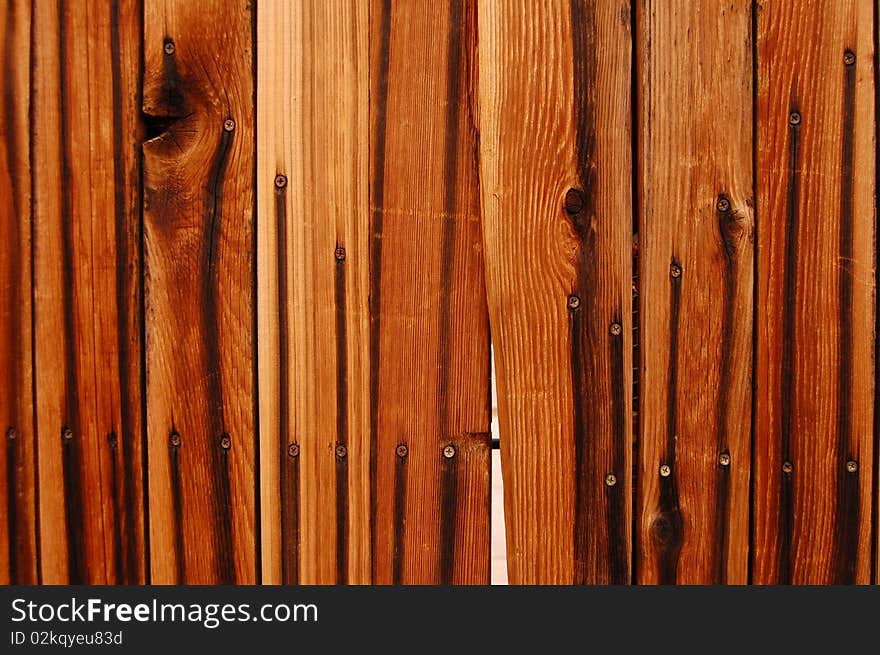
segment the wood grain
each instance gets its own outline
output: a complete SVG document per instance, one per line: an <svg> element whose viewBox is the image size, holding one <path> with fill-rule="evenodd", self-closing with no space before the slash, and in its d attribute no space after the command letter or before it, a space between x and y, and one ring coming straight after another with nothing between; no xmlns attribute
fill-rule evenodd
<svg viewBox="0 0 880 655"><path fill-rule="evenodd" d="M373 583L489 583L489 569L489 420L488 380L489 346L481 238L476 110L476 3L454 0L423 4L374 1L370 5L370 289L370 424L373 466L372 575Z"/></svg>
<svg viewBox="0 0 880 655"><path fill-rule="evenodd" d="M0 77L3 101L0 105L0 121L3 137L0 141L0 369L3 373L0 397L0 429L3 440L0 450L0 566L0 584L35 584L38 580L35 490L35 439L33 407L31 260L32 200L29 108L31 12L29 6L5 2L0 5Z"/></svg>
<svg viewBox="0 0 880 655"><path fill-rule="evenodd" d="M94 3L36 3L32 20L31 155L33 178L34 354L39 471L39 524L42 582L47 583L142 583L146 577L143 511L139 280L138 89L140 15L136 2Z"/></svg>
<svg viewBox="0 0 880 655"><path fill-rule="evenodd" d="M369 260L368 158L369 152L369 26L367 1L293 2L260 2L257 15L258 193L258 281L263 582L317 584L370 583Z"/></svg>
<svg viewBox="0 0 880 655"><path fill-rule="evenodd" d="M631 56L629 2L480 3L480 74L481 174L488 299L497 369L509 579L513 583L628 583L630 579L631 486L631 282L632 214L630 106Z"/></svg>
<svg viewBox="0 0 880 655"><path fill-rule="evenodd" d="M150 531L152 578L154 583L253 583L260 578L257 566L255 378L254 129L252 7L244 2L222 0L194 3L178 0L146 0L144 7L144 70L143 109L150 123L150 139L143 144L146 370L148 419Z"/></svg>
<svg viewBox="0 0 880 655"><path fill-rule="evenodd" d="M752 157L752 83L751 2L744 0L702 0L688 3L645 0L636 3L638 90L638 150L640 349L640 421L636 534L637 581L642 584L745 584L748 573L754 227Z"/></svg>
<svg viewBox="0 0 880 655"><path fill-rule="evenodd" d="M762 314L757 331L755 469L753 570L755 583L866 583L870 580L873 457L875 202L873 3L859 1L792 3L764 0L757 16L758 52L758 305Z"/></svg>

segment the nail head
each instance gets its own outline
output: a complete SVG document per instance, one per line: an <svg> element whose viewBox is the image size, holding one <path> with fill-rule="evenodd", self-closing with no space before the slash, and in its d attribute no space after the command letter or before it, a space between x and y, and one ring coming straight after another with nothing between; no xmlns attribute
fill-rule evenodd
<svg viewBox="0 0 880 655"><path fill-rule="evenodd" d="M171 433L170 438L170 442L172 446L176 447L180 446L181 442L181 437L176 431Z"/></svg>
<svg viewBox="0 0 880 655"><path fill-rule="evenodd" d="M680 278L682 274L682 270L681 266L677 264L673 264L670 269L670 274L672 278L676 279Z"/></svg>
<svg viewBox="0 0 880 655"><path fill-rule="evenodd" d="M338 444L335 449L335 454L337 458L342 459L347 458L347 447L342 444Z"/></svg>
<svg viewBox="0 0 880 655"><path fill-rule="evenodd" d="M220 440L220 444L221 448L225 450L229 450L231 446L231 440L228 434L223 434Z"/></svg>
<svg viewBox="0 0 880 655"><path fill-rule="evenodd" d="M8 440L15 440L17 437L17 432L14 428L10 427L6 432L6 436Z"/></svg>
<svg viewBox="0 0 880 655"><path fill-rule="evenodd" d="M844 62L846 66L851 66L855 63L856 59L855 53L850 50L846 50L844 54Z"/></svg>
<svg viewBox="0 0 880 655"><path fill-rule="evenodd" d="M789 121L790 125L795 126L799 125L801 122L801 114L797 111L792 111L789 117Z"/></svg>
<svg viewBox="0 0 880 655"><path fill-rule="evenodd" d="M63 440L68 441L72 440L73 438L73 433L71 429L66 427L62 429L62 436Z"/></svg>
<svg viewBox="0 0 880 655"><path fill-rule="evenodd" d="M443 449L443 454L445 458L449 459L455 456L456 450L454 446L450 444L451 445L446 445Z"/></svg>
<svg viewBox="0 0 880 655"><path fill-rule="evenodd" d="M235 129L236 125L235 121L231 118L227 118L223 124L223 129L227 132L231 132Z"/></svg>
<svg viewBox="0 0 880 655"><path fill-rule="evenodd" d="M616 476L613 474L608 474L605 478L605 484L610 487L615 486L617 482Z"/></svg>
<svg viewBox="0 0 880 655"><path fill-rule="evenodd" d="M340 262L346 260L346 251L344 247L338 246L340 247L336 247L334 254L336 260Z"/></svg>
<svg viewBox="0 0 880 655"><path fill-rule="evenodd" d="M277 174L274 180L275 188L281 189L286 187L288 181L286 176L282 174Z"/></svg>
<svg viewBox="0 0 880 655"><path fill-rule="evenodd" d="M857 462L853 460L849 460L846 464L846 468L849 473L854 473L858 471L858 464Z"/></svg>
<svg viewBox="0 0 880 655"><path fill-rule="evenodd" d="M298 456L300 449L298 443L289 443L287 449L287 453L289 457L294 458Z"/></svg>
<svg viewBox="0 0 880 655"><path fill-rule="evenodd" d="M659 472L662 477L669 477L671 474L671 468L668 464L664 464L660 466Z"/></svg>
<svg viewBox="0 0 880 655"><path fill-rule="evenodd" d="M570 309L577 309L580 305L580 298L576 295L569 295L567 299L567 307Z"/></svg>
<svg viewBox="0 0 880 655"><path fill-rule="evenodd" d="M788 474L792 473L793 469L793 465L790 461L785 461L782 466L782 469L783 473Z"/></svg>
<svg viewBox="0 0 880 655"><path fill-rule="evenodd" d="M717 210L722 213L727 213L730 209L730 202L727 197L722 195L718 197L717 204Z"/></svg>
<svg viewBox="0 0 880 655"><path fill-rule="evenodd" d="M399 444L396 449L396 453L398 457L402 458L406 457L408 453L408 449L406 445L402 444Z"/></svg>
<svg viewBox="0 0 880 655"><path fill-rule="evenodd" d="M174 42L170 40L167 40L164 45L164 50L165 54L170 55L174 54L176 49Z"/></svg>
<svg viewBox="0 0 880 655"><path fill-rule="evenodd" d="M610 331L611 335L615 336L619 336L622 332L622 326L618 323L613 323L610 327Z"/></svg>
<svg viewBox="0 0 880 655"><path fill-rule="evenodd" d="M731 460L730 453L724 452L719 455L719 460L718 458L719 463L722 467L726 467L730 465Z"/></svg>

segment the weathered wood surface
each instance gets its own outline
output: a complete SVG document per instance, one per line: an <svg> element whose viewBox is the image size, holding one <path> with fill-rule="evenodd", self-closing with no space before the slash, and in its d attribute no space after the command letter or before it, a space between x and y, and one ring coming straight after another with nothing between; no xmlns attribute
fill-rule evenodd
<svg viewBox="0 0 880 655"><path fill-rule="evenodd" d="M636 520L636 581L645 584L745 584L748 570L754 229L752 157L752 77L751 2L746 0L654 1L636 2L638 161L640 388Z"/></svg>
<svg viewBox="0 0 880 655"><path fill-rule="evenodd" d="M151 138L143 143L143 183L146 368L148 423L150 537L153 583L253 583L258 580L256 507L255 286L254 235L255 230L254 169L255 164L252 5L228 0L193 3L182 0L146 0L144 6L144 67L143 108L151 127Z"/></svg>
<svg viewBox="0 0 880 655"><path fill-rule="evenodd" d="M0 448L0 559L0 584L33 584L38 582L35 489L35 439L33 407L31 260L31 167L29 105L31 71L29 57L20 54L30 52L31 7L5 2L0 5L0 85L3 99L0 109L0 123L3 137L0 141L0 370L3 374L0 396L0 431L4 438Z"/></svg>
<svg viewBox="0 0 880 655"><path fill-rule="evenodd" d="M872 3L863 1L797 3L765 0L758 5L757 24L758 309L757 335L753 570L755 583L865 583L870 581L873 456L875 309L875 128Z"/></svg>
<svg viewBox="0 0 880 655"><path fill-rule="evenodd" d="M488 392L489 340L481 241L476 110L476 2L449 0L427 4L383 1L370 4L370 157L369 190L370 406L371 456L373 460L372 579L375 583L487 583L489 579L490 415Z"/></svg>
<svg viewBox="0 0 880 655"><path fill-rule="evenodd" d="M479 3L481 173L488 298L496 360L507 532L509 578L512 583L628 583L630 579L631 485L631 275L632 211L630 114L631 48L629 2L555 2L541 3Z"/></svg>
<svg viewBox="0 0 880 655"><path fill-rule="evenodd" d="M42 583L143 583L146 557L143 516L139 221L138 84L140 17L134 2L105 3L96 1L74 6L67 3L35 3L31 24L30 154L33 179L32 220L35 415L38 438L39 527Z"/></svg>

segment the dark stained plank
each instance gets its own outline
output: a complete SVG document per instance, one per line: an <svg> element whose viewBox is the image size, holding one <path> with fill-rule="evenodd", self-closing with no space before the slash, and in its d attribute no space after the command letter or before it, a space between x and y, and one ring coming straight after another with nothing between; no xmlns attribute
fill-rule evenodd
<svg viewBox="0 0 880 655"><path fill-rule="evenodd" d="M631 48L629 2L572 1L539 3L479 3L481 174L488 299L497 369L509 579L511 583L627 584L630 580L632 393L632 285L631 86Z"/></svg>
<svg viewBox="0 0 880 655"><path fill-rule="evenodd" d="M255 583L259 578L257 559L255 382L254 139L252 4L222 0L194 3L177 0L146 0L144 7L144 74L143 105L152 137L143 144L145 310L151 563L153 583Z"/></svg>
<svg viewBox="0 0 880 655"><path fill-rule="evenodd" d="M636 582L643 584L745 584L748 572L749 489L752 380L754 210L752 163L752 78L751 1L703 0L696 2L646 1L637 2L638 134L640 389L636 545Z"/></svg>
<svg viewBox="0 0 880 655"><path fill-rule="evenodd" d="M873 29L872 3L851 1L827 3L762 2L757 16L758 52L758 305L763 317L758 321L757 340L753 582L763 584L833 584L866 583L870 580L872 500L875 311L874 306L875 187Z"/></svg>

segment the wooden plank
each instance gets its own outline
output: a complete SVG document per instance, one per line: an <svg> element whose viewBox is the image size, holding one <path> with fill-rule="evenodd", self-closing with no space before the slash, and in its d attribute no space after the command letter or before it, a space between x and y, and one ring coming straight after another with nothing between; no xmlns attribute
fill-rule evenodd
<svg viewBox="0 0 880 655"><path fill-rule="evenodd" d="M254 138L252 8L246 3L218 0L196 3L179 0L146 0L144 7L144 70L143 109L150 122L152 138L143 144L146 362L148 422L150 532L153 583L254 583L260 576L257 568L255 383Z"/></svg>
<svg viewBox="0 0 880 655"><path fill-rule="evenodd" d="M0 451L0 507L4 518L0 523L0 584L37 584L38 578L35 490L35 436L33 419L31 257L31 164L29 142L30 33L31 15L29 6L4 1L0 9L0 84L3 101L0 105L0 123L3 127L3 138L0 142L0 369L3 373L3 391L0 395L0 429L4 435Z"/></svg>
<svg viewBox="0 0 880 655"><path fill-rule="evenodd" d="M488 381L489 345L481 244L476 121L476 3L452 0L424 4L373 0L370 6L370 344L371 456L374 466L372 528L372 578L374 583L489 583L489 422Z"/></svg>
<svg viewBox="0 0 880 655"><path fill-rule="evenodd" d="M558 1L543 3L483 3L479 4L481 173L488 295L497 368L509 578L511 583L629 583L630 577L631 485L631 289L632 213L630 114L631 56L629 1Z"/></svg>
<svg viewBox="0 0 880 655"><path fill-rule="evenodd" d="M369 108L368 2L310 0L301 3L261 2L257 10L258 204L258 273L261 503L263 582L270 583L370 583L369 264L369 225L368 194Z"/></svg>
<svg viewBox="0 0 880 655"><path fill-rule="evenodd" d="M764 0L757 16L758 52L758 306L763 314L757 329L754 540L753 567L755 583L867 583L870 579L873 457L875 198L873 6L863 1L792 3Z"/></svg>
<svg viewBox="0 0 880 655"><path fill-rule="evenodd" d="M640 421L636 534L637 582L644 584L745 584L748 576L748 557L754 232L752 156L752 82L751 3L746 0L702 0L690 3L650 1L637 3L639 253L640 261Z"/></svg>
<svg viewBox="0 0 880 655"><path fill-rule="evenodd" d="M143 515L139 289L138 112L137 98L139 11L135 1L110 5L96 1L75 9L66 4L36 3L31 37L33 46L32 126L34 302L36 416L39 454L39 502L42 582L48 583L137 583L146 580Z"/></svg>

